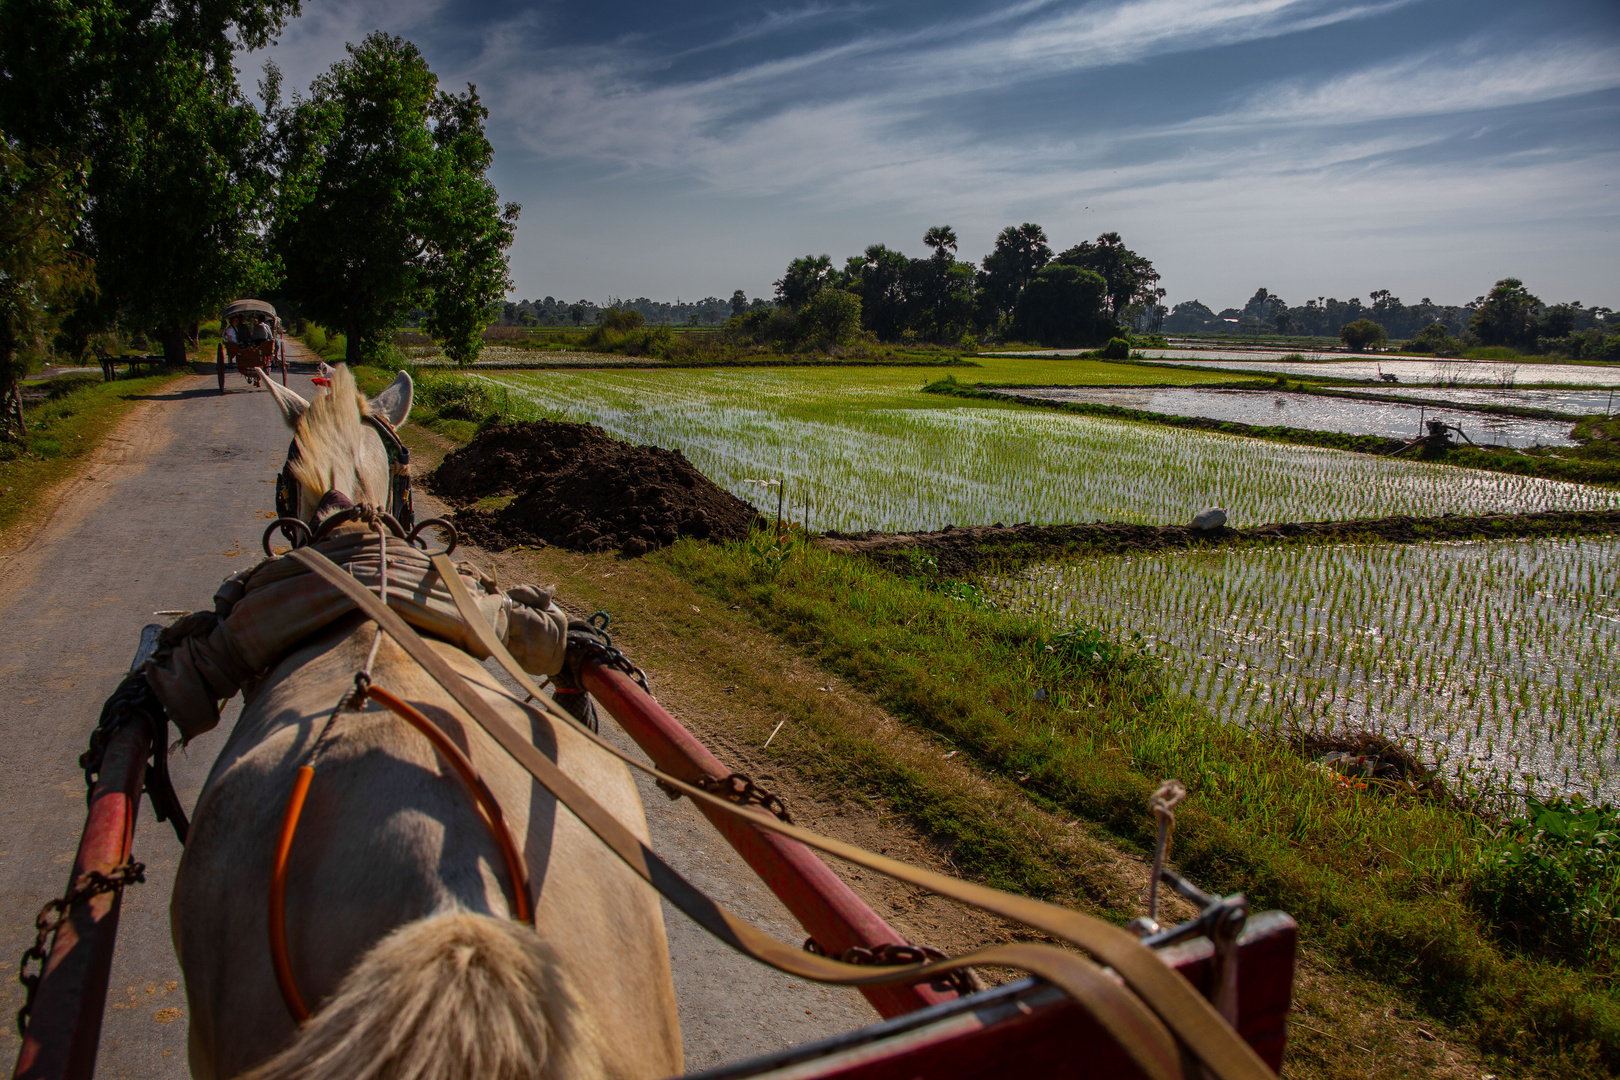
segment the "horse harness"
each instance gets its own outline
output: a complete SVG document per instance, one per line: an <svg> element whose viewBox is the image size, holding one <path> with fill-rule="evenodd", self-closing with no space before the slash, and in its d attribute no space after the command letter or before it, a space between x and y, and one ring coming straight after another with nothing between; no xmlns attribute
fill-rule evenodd
<svg viewBox="0 0 1620 1080"><path fill-rule="evenodd" d="M1194 1057L1215 1080L1274 1080L1274 1074L1204 997L1127 930L1058 906L955 879L813 833L752 807L727 800L723 783L692 784L643 763L614 747L545 695L502 643L471 597L445 551L430 560L475 639L534 700L517 704L548 720L569 720L574 731L632 767L647 773L665 789L779 835L901 881L1026 925L1081 952L1028 942L985 947L944 959L931 950L898 949L893 956L862 956L854 949L840 959L784 944L742 920L689 883L518 731L387 603L386 521L377 521L384 570L376 593L307 542L286 555L334 587L401 647L494 741L646 883L719 940L755 960L796 977L851 987L914 983L949 976L974 966L1004 966L1037 975L1056 985L1096 1020L1151 1080L1169 1080L1200 1075ZM417 709L369 681L370 659L333 713L374 701L416 727L454 767L501 852L514 889L512 911L521 921L533 921L525 867L493 796L462 753ZM314 769L307 763L297 773L276 844L268 918L273 968L288 1010L302 1022L310 1013L297 989L286 944L284 899L288 856ZM409 515L409 471L392 492L394 506ZM390 463L409 460L393 431L379 421L385 444L399 448ZM278 510L292 509L278 482Z"/></svg>

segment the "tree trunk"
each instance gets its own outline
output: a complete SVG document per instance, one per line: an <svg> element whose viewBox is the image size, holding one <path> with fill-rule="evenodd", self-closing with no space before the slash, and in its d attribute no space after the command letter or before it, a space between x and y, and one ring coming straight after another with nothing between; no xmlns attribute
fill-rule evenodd
<svg viewBox="0 0 1620 1080"><path fill-rule="evenodd" d="M183 324L175 323L164 327L161 332L164 361L166 365L177 366L186 363L186 329Z"/></svg>
<svg viewBox="0 0 1620 1080"><path fill-rule="evenodd" d="M23 404L20 394L20 383L13 378L9 389L5 395L5 403L6 427L9 428L11 419L14 414L20 437L26 438L27 434L23 411Z"/></svg>
<svg viewBox="0 0 1620 1080"><path fill-rule="evenodd" d="M345 361L352 367L361 364L363 360L361 355L362 331L357 321L351 323L346 333Z"/></svg>

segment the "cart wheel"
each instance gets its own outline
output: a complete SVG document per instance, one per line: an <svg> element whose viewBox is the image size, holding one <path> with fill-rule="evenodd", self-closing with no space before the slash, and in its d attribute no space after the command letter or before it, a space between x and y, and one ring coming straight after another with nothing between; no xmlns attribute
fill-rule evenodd
<svg viewBox="0 0 1620 1080"><path fill-rule="evenodd" d="M225 392L226 370L223 342L217 346L216 357L216 363L219 389L222 394Z"/></svg>

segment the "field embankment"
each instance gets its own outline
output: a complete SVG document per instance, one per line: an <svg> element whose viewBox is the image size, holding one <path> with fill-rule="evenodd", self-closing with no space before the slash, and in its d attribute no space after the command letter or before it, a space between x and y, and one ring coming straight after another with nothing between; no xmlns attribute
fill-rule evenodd
<svg viewBox="0 0 1620 1080"><path fill-rule="evenodd" d="M1032 561L1095 554L1226 547L1291 542L1341 543L1359 541L1407 543L1449 540L1502 539L1620 533L1620 510L1479 515L1407 516L1318 522L1282 523L1243 528L1200 529L1190 526L1154 526L1104 522L1071 524L956 527L930 532L896 533L870 532L850 534L832 532L816 538L812 543L829 550L864 556L900 570L914 563L918 553L936 560L940 574L965 575L990 567L1008 568Z"/></svg>

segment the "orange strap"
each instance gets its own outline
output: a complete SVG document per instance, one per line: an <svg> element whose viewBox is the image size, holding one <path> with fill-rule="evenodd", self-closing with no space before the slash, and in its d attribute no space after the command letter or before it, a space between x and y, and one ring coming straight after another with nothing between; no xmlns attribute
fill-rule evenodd
<svg viewBox="0 0 1620 1080"><path fill-rule="evenodd" d="M512 909L515 919L533 924L533 915L526 867L494 796L465 754L424 714L395 695L376 686L368 686L366 695L418 729L450 764L467 789L503 857L513 884ZM285 925L285 898L289 856L301 814L314 774L312 765L299 767L288 800L276 846L269 898L268 929L272 961L278 986L290 1014L301 1024L312 1015L299 991L292 970Z"/></svg>

